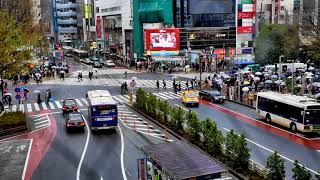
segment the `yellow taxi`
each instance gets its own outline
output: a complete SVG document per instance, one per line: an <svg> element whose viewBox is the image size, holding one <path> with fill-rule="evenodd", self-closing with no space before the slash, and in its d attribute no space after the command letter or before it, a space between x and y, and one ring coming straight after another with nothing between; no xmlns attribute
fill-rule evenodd
<svg viewBox="0 0 320 180"><path fill-rule="evenodd" d="M186 91L182 92L181 100L184 105L185 103L185 106L189 106L187 105L198 107L199 105L199 99L197 95L196 95L194 91Z"/></svg>

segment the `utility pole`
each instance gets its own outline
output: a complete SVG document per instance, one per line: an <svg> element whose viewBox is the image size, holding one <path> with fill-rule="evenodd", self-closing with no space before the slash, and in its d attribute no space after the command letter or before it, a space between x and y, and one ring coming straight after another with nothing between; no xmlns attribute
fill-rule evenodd
<svg viewBox="0 0 320 180"><path fill-rule="evenodd" d="M281 78L280 77L281 69L280 71L281 62L281 58L285 57L283 56L285 55L280 55L279 58L279 62L278 73L279 87L279 94L281 92L280 83Z"/></svg>

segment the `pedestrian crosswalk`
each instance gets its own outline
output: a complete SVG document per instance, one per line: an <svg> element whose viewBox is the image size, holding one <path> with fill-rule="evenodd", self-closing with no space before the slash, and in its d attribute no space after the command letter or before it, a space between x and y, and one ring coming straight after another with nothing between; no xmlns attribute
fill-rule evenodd
<svg viewBox="0 0 320 180"><path fill-rule="evenodd" d="M145 121L126 107L127 106L118 106L119 118L125 126L129 128L130 129L143 134L155 137L161 139L171 142L173 141L172 139L168 139L166 133L167 132L162 132L146 121Z"/></svg>
<svg viewBox="0 0 320 180"><path fill-rule="evenodd" d="M34 121L31 121L32 125L36 130L45 128L50 126L50 120L48 116L48 114L44 114L46 115L42 115L34 116L32 120Z"/></svg>
<svg viewBox="0 0 320 180"><path fill-rule="evenodd" d="M50 85L50 84L59 85L68 85L77 86L81 85L94 86L115 86L120 87L122 83L127 82L128 84L133 80L123 79L95 79L89 80L88 78L84 78L82 81L78 81L78 79L76 78L66 78L65 80L55 79L44 81L43 84ZM136 88L151 88L156 89L157 87L157 80L135 79L136 84ZM180 82L181 88L183 90L187 88L187 83L189 88L193 88L191 82L182 81ZM173 88L173 80L166 80L166 88L171 89ZM163 84L163 80L159 81L159 89L164 89ZM176 84L180 83L176 80ZM193 84L194 88L197 85Z"/></svg>
<svg viewBox="0 0 320 180"><path fill-rule="evenodd" d="M131 70L123 68L118 68L120 69L113 68L107 69L101 68L103 69L95 69L98 71L98 75L111 74L123 74L123 76L125 72L130 73L141 73L139 72L138 72ZM79 71L73 72L71 76L73 77L77 77L79 72L81 72L83 76L88 76L89 72L89 70L85 70L87 71Z"/></svg>
<svg viewBox="0 0 320 180"><path fill-rule="evenodd" d="M46 110L57 110L62 108L62 100L55 100L57 101L49 102L50 103L44 102L39 103L41 104L35 103L28 103L16 105L9 106L5 106L5 111L9 112L13 112L20 111L28 113L41 111ZM162 92L154 92L152 93L160 99L165 100L180 99L181 97L181 93L183 92L177 92L177 94L173 92L168 91L164 91ZM129 103L130 101L130 96L128 95L114 95L113 98L117 103L122 104ZM80 108L83 107L87 107L89 104L88 100L85 98L76 98L75 100L77 104ZM136 95L132 95L133 101L136 101ZM199 91L195 89L195 94L198 95Z"/></svg>

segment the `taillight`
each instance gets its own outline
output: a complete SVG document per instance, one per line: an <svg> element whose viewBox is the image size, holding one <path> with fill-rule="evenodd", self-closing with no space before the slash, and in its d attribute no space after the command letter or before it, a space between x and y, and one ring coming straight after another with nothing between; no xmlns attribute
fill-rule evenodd
<svg viewBox="0 0 320 180"><path fill-rule="evenodd" d="M80 122L79 125L84 126L86 124L84 122Z"/></svg>
<svg viewBox="0 0 320 180"><path fill-rule="evenodd" d="M67 123L67 127L69 127L73 125L71 123Z"/></svg>

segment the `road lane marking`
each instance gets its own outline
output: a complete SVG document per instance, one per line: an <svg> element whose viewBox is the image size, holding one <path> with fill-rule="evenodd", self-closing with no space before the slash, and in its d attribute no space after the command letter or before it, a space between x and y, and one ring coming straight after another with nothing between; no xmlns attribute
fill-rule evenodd
<svg viewBox="0 0 320 180"><path fill-rule="evenodd" d="M89 104L85 98L81 98L81 99L85 104L86 105L88 106Z"/></svg>
<svg viewBox="0 0 320 180"><path fill-rule="evenodd" d="M31 104L27 104L27 110L28 112L32 112L32 108Z"/></svg>
<svg viewBox="0 0 320 180"><path fill-rule="evenodd" d="M55 109L55 107L53 103L51 102L48 103L50 107L50 109Z"/></svg>
<svg viewBox="0 0 320 180"><path fill-rule="evenodd" d="M116 96L113 96L114 99L120 103L124 103L125 102Z"/></svg>
<svg viewBox="0 0 320 180"><path fill-rule="evenodd" d="M83 105L79 99L75 99L75 100L78 104L79 106L83 106Z"/></svg>
<svg viewBox="0 0 320 180"><path fill-rule="evenodd" d="M39 107L38 103L34 103L34 106L36 111L40 111L40 107Z"/></svg>
<svg viewBox="0 0 320 180"><path fill-rule="evenodd" d="M20 104L19 107L19 111L24 112L24 104Z"/></svg>
<svg viewBox="0 0 320 180"><path fill-rule="evenodd" d="M48 109L46 105L45 102L42 102L41 104L43 109L45 110L49 110Z"/></svg>
<svg viewBox="0 0 320 180"><path fill-rule="evenodd" d="M63 108L62 107L62 106L59 101L55 101L56 104L59 109Z"/></svg>
<svg viewBox="0 0 320 180"><path fill-rule="evenodd" d="M81 158L78 165L77 172L77 180L80 180L80 174L81 168L83 161L85 155L87 150L90 138L90 132L91 134L89 127L88 128L89 123L88 125L87 121L83 115L83 117L86 124L87 134L87 136L85 146L81 156Z"/></svg>
<svg viewBox="0 0 320 180"><path fill-rule="evenodd" d="M20 179L24 180L25 178L25 176L28 164L31 151L32 143L33 143L33 139L30 139L28 150L28 154L27 154L24 167L22 175L22 178Z"/></svg>
<svg viewBox="0 0 320 180"><path fill-rule="evenodd" d="M257 143L247 138L245 138L247 141L267 151L271 153L272 153L276 152L272 150ZM281 155L278 151L278 155L284 159L292 163L294 163L294 160L292 160L287 157L283 155ZM318 174L318 172L309 168L305 166L305 168L315 174ZM226 131L230 131L230 130L226 128L222 128ZM302 168L303 165L299 163L299 164Z"/></svg>
<svg viewBox="0 0 320 180"><path fill-rule="evenodd" d="M124 180L128 180L127 179L125 172L124 161L124 139L121 127L119 124L118 127L120 132L121 138L121 167L122 175Z"/></svg>
<svg viewBox="0 0 320 180"><path fill-rule="evenodd" d="M35 122L35 126L36 125L44 123L48 124L48 121L46 120L43 121Z"/></svg>

